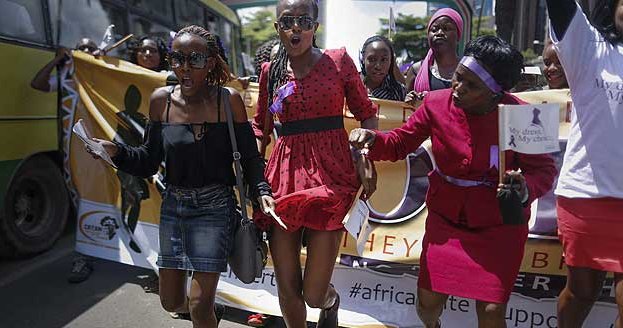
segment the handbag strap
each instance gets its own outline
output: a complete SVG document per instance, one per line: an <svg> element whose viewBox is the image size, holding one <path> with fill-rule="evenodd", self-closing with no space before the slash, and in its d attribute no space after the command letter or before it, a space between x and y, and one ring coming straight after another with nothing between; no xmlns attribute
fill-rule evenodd
<svg viewBox="0 0 623 328"><path fill-rule="evenodd" d="M230 92L225 88L223 88L224 92L221 93L219 86L218 105L220 111L220 98L224 95L225 97L224 102L224 106L231 143L233 154L235 174L236 181L239 194L243 221L249 221L247 213L246 200L243 183L243 174L240 160L242 156L238 150L236 137L234 127L234 121L229 98Z"/></svg>

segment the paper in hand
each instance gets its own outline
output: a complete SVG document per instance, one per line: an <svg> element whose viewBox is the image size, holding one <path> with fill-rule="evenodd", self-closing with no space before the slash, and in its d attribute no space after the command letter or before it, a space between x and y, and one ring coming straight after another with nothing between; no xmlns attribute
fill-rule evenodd
<svg viewBox="0 0 623 328"><path fill-rule="evenodd" d="M287 226L284 223L279 216L277 216L275 212L270 208L267 209L268 213L266 214L270 214L277 223L286 230L287 230Z"/></svg>
<svg viewBox="0 0 623 328"><path fill-rule="evenodd" d="M365 201L361 200L360 198L363 191L363 187L360 188L349 211L342 222L345 228L348 232L357 242L357 251L359 255L362 255L369 236L372 230L372 226L370 225L368 220L369 216L369 209Z"/></svg>
<svg viewBox="0 0 623 328"><path fill-rule="evenodd" d="M84 125L82 119L79 119L74 125L72 129L73 133L77 135L82 142L95 154L105 161L110 165L115 168L116 167L108 153L100 143L93 141L91 136Z"/></svg>

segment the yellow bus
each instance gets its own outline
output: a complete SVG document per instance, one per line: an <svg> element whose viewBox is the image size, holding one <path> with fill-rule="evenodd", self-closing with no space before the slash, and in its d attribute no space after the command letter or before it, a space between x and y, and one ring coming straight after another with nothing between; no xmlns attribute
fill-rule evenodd
<svg viewBox="0 0 623 328"><path fill-rule="evenodd" d="M62 171L63 156L60 143L62 130L60 122L59 101L56 93L43 93L30 88L30 82L39 69L52 59L58 44L71 49L81 38L87 37L98 42L109 25L115 24L115 38L132 33L136 35L150 34L159 35L168 39L169 33L189 24L202 25L220 36L225 47L230 65L234 73L243 73L240 40L240 21L235 12L216 0L0 0L0 227L0 257L14 257L35 254L49 249L60 235L73 212L71 198L66 187ZM110 54L123 57L126 51L123 47Z"/></svg>

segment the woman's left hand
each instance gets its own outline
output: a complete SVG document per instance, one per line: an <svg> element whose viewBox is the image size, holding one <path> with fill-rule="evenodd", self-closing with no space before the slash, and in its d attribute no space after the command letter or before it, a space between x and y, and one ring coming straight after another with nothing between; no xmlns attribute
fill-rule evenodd
<svg viewBox="0 0 623 328"><path fill-rule="evenodd" d="M357 155L355 157L355 163L354 163L358 176L363 188L364 199L369 199L376 190L377 186L377 174L374 162L367 158L366 155L361 153L361 151L356 151Z"/></svg>
<svg viewBox="0 0 623 328"><path fill-rule="evenodd" d="M275 206L276 202L272 196L264 195L259 197L259 203L261 207L263 213L268 214L270 213L270 211L274 212L275 210Z"/></svg>
<svg viewBox="0 0 623 328"><path fill-rule="evenodd" d="M503 189L508 190L512 188L517 191L522 202L528 198L528 190L525 178L519 171L513 170L505 172L502 183L498 185L498 192Z"/></svg>

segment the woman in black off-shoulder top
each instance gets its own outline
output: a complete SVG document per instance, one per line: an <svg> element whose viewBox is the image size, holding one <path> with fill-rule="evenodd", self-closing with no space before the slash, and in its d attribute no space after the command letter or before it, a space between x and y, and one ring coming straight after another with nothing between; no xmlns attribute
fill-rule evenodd
<svg viewBox="0 0 623 328"><path fill-rule="evenodd" d="M233 115L235 132L246 182L250 185L253 197L257 198L263 210L274 207L271 189L264 179L264 160L260 157L241 97L236 91L222 88L229 78L228 67L219 55L216 38L200 26L189 26L179 31L173 41L169 62L180 83L176 86L159 88L152 94L150 102L150 120L143 145L134 147L97 139L111 156L119 169L139 177L149 177L157 172L162 162L165 161L165 178L167 187L163 194L159 232L160 251L158 259L161 303L166 310L172 312L189 312L195 327L216 327L217 323L213 309L219 274L227 270L227 257L231 250L236 223L234 186L233 157L224 107L230 104ZM186 296L186 271L193 271L190 295Z"/></svg>

